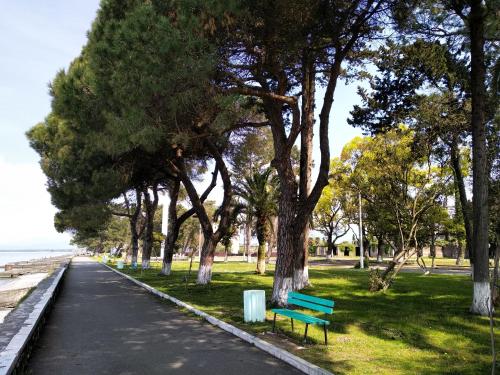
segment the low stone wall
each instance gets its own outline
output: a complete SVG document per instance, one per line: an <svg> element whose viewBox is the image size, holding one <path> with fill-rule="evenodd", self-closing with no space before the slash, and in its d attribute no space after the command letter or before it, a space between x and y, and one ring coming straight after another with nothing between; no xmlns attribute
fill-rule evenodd
<svg viewBox="0 0 500 375"><path fill-rule="evenodd" d="M0 336L0 375L20 374L24 374L24 365L31 352L32 347L39 335L44 322L59 290L67 267L67 263L55 271L47 278L39 283L36 289L10 313L0 325L0 330L2 334Z"/></svg>

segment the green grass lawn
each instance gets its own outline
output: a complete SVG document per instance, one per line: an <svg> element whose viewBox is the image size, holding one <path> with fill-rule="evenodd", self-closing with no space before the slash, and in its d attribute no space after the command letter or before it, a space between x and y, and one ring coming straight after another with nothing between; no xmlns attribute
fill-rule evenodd
<svg viewBox="0 0 500 375"><path fill-rule="evenodd" d="M386 294L367 292L368 275L366 271L315 267L310 268L310 275L313 286L303 292L335 300L336 306L329 330L329 346L323 346L323 329L312 326L309 331L312 343L300 347L304 326L297 321L295 325L295 335L291 333L289 320L281 320L277 323L281 334L277 337L270 333L272 326L272 314L268 310L266 323L248 324L243 323L243 291L247 289L265 289L269 301L272 285L272 267L264 277L254 274L255 264L241 263L215 263L213 271L213 278L210 287L194 286L197 264L193 266L189 287L185 288L184 277L187 273L188 262L174 262L172 276L158 276L159 264L154 264L152 269L144 272L125 269L125 272L168 294L176 297L204 311L267 340L283 346L297 355L337 374L485 374L491 371L489 320L470 315L467 310L470 304L472 284L468 277L439 275L400 274L392 288ZM496 331L496 340L500 346L500 334Z"/></svg>

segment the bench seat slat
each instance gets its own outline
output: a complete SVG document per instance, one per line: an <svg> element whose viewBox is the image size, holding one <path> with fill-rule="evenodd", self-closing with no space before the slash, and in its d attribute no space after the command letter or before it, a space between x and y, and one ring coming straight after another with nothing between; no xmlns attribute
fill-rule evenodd
<svg viewBox="0 0 500 375"><path fill-rule="evenodd" d="M326 313L328 314L332 314L333 313L333 309L329 307L324 306L301 300L292 297L288 297L288 304L292 304L298 306L304 307L313 310Z"/></svg>
<svg viewBox="0 0 500 375"><path fill-rule="evenodd" d="M276 314L289 317L293 319L299 320L309 324L319 324L324 325L322 324L328 325L329 321L308 315L301 313L297 311L285 309L272 309L271 311Z"/></svg>
<svg viewBox="0 0 500 375"><path fill-rule="evenodd" d="M298 299L322 305L333 308L335 304L333 300L330 300L322 298L304 294L296 292L289 292L288 297L292 297Z"/></svg>

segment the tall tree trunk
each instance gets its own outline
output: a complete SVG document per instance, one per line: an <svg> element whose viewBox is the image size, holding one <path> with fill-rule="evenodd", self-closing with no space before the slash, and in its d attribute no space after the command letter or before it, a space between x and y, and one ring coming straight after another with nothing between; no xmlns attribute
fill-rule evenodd
<svg viewBox="0 0 500 375"><path fill-rule="evenodd" d="M224 255L224 262L226 263L228 260L228 256L230 249L231 245L230 241L228 244L225 244L224 249L225 254Z"/></svg>
<svg viewBox="0 0 500 375"><path fill-rule="evenodd" d="M257 273L262 275L265 274L266 266L266 245L267 235L269 231L267 229L267 218L259 215L257 217L257 222L256 229L258 242L257 259Z"/></svg>
<svg viewBox="0 0 500 375"><path fill-rule="evenodd" d="M313 57L307 47L303 53L302 90L302 116L301 123L302 127L301 136L300 170L299 195L299 201L302 202L307 200L310 194L312 185L312 176L313 156L312 158L314 119L315 97L315 70ZM300 232L298 232L294 266L294 276L293 281L295 290L301 290L309 285L308 263L309 245L309 221L307 218L305 223L298 223Z"/></svg>
<svg viewBox="0 0 500 375"><path fill-rule="evenodd" d="M329 232L327 236L327 254L330 255L333 259L334 253L334 249L333 236L332 232Z"/></svg>
<svg viewBox="0 0 500 375"><path fill-rule="evenodd" d="M162 267L161 274L166 275L170 275L174 251L176 242L179 234L180 226L177 221L177 204L180 186L180 180L174 180L168 190L170 200L168 210L168 218L167 233L165 241L164 256L162 263Z"/></svg>
<svg viewBox="0 0 500 375"><path fill-rule="evenodd" d="M165 245L164 256L162 262L162 267L161 274L167 276L171 274L171 270L176 241L178 237L179 231L178 229L172 228L167 234L165 241ZM170 222L169 225L170 227Z"/></svg>
<svg viewBox="0 0 500 375"><path fill-rule="evenodd" d="M297 230L296 233L299 240L295 240L295 259L294 264L293 287L294 290L300 290L310 285L309 279L308 268L309 244L309 233L310 231L308 222L303 230Z"/></svg>
<svg viewBox="0 0 500 375"><path fill-rule="evenodd" d="M420 245L416 245L417 264L421 267L422 271L427 275L429 272L425 263L425 261L423 258L423 249Z"/></svg>
<svg viewBox="0 0 500 375"><path fill-rule="evenodd" d="M295 103L291 103L292 107L292 126L291 135L287 136L284 131L284 125L281 110L283 104L271 106L268 100L262 99L272 126L275 155L272 166L276 168L280 183L280 198L278 215L279 219L278 230L278 253L272 297L273 302L282 306L286 304L288 292L293 289L293 279L296 254L303 254L303 261L296 264L304 264L305 256L303 246L297 246L299 241L305 241L299 237L301 233L296 234L290 233L290 227L295 231L304 229L324 187L328 184L328 179L330 159L328 129L329 125L329 117L332 106L335 89L345 51L336 51L335 61L330 70L330 74L323 101L323 106L320 113L319 138L321 157L318 176L314 185L305 199L297 199L298 188L290 158L294 140L293 135L304 130L300 123L298 116L299 111Z"/></svg>
<svg viewBox="0 0 500 375"><path fill-rule="evenodd" d="M489 220L488 215L488 165L486 141L485 106L486 93L485 86L484 39L484 20L486 11L481 0L472 0L470 4L471 8L469 18L470 43L471 47L471 105L472 109L471 122L472 131L473 175L473 254L474 261L473 268L473 300L470 312L488 317L491 298L489 276L488 231Z"/></svg>
<svg viewBox="0 0 500 375"><path fill-rule="evenodd" d="M383 236L379 235L381 236L377 236L377 262L379 262L379 263L383 261L384 243Z"/></svg>
<svg viewBox="0 0 500 375"><path fill-rule="evenodd" d="M280 198L278 229L278 249L275 272L272 296L272 301L281 306L286 304L289 291L293 290L294 262L294 235L290 229L292 227L294 219L294 209L287 199Z"/></svg>
<svg viewBox="0 0 500 375"><path fill-rule="evenodd" d="M457 266L461 266L463 264L464 254L464 249L463 242L462 240L458 240L457 243L457 247L458 247L457 251L456 264Z"/></svg>
<svg viewBox="0 0 500 375"><path fill-rule="evenodd" d="M154 217L158 204L158 186L154 184L152 188L153 194L153 198L152 200L148 189L146 188L143 192L145 200L144 200L146 216L146 221L143 240L142 265L142 269L150 269L150 259L152 251L153 243L154 221Z"/></svg>
<svg viewBox="0 0 500 375"><path fill-rule="evenodd" d="M274 216L271 220L271 232L268 239L268 247L266 257L266 264L270 259L272 255L273 251L276 247L277 241L277 234L278 218Z"/></svg>
<svg viewBox="0 0 500 375"><path fill-rule="evenodd" d="M263 243L259 243L257 255L257 273L261 275L264 275L266 270L266 242L264 241Z"/></svg>
<svg viewBox="0 0 500 375"><path fill-rule="evenodd" d="M265 99L264 103L268 106L267 114L277 126L272 126L273 138L275 153L275 158L271 163L276 169L279 180L280 192L278 203L277 253L275 272L273 283L272 302L278 306L282 306L286 305L289 291L293 290L293 283L295 252L296 239L294 236L293 229L297 206L297 194L298 188L295 174L292 167L291 160L291 145L288 144L286 137L283 131L284 126L281 111L281 106L271 106Z"/></svg>
<svg viewBox="0 0 500 375"><path fill-rule="evenodd" d="M430 254L432 258L431 269L433 270L435 267L436 249L435 241L436 239L434 224L432 226L431 240L430 249Z"/></svg>
<svg viewBox="0 0 500 375"><path fill-rule="evenodd" d="M132 219L130 224L131 230L131 262L132 268L136 268L137 266L139 247L139 237L136 229L137 225L137 221L132 221Z"/></svg>
<svg viewBox="0 0 500 375"><path fill-rule="evenodd" d="M251 260L251 219L249 218L248 217L244 227L245 233L245 249L247 257L247 260L250 264Z"/></svg>
<svg viewBox="0 0 500 375"><path fill-rule="evenodd" d="M467 198L463 174L461 165L459 148L458 145L458 140L456 136L454 136L450 146L452 168L454 172L455 183L458 194L455 195L458 199L460 210L463 220L466 239L466 251L468 254L471 263L473 263L472 233L471 218L468 199Z"/></svg>
<svg viewBox="0 0 500 375"><path fill-rule="evenodd" d="M366 233L366 226L363 225L363 229L362 227L363 233L363 250L364 264L364 268L369 268L370 255L369 252L370 246L370 242Z"/></svg>
<svg viewBox="0 0 500 375"><path fill-rule="evenodd" d="M142 193L140 189L135 189L136 199L136 204L135 209L129 218L130 225L131 239L131 264L133 269L137 268L138 257L139 247L139 239L142 232L142 228L140 229L138 228L139 224L139 217L141 213L142 209Z"/></svg>
<svg viewBox="0 0 500 375"><path fill-rule="evenodd" d="M500 246L499 241L500 237L500 233L498 233L498 229L497 227L495 242L494 247L495 245L495 251L494 264L492 284L492 303L494 306L498 306L500 302L500 291L499 276L500 254Z"/></svg>
<svg viewBox="0 0 500 375"><path fill-rule="evenodd" d="M211 282L212 271L212 267L214 259L214 255L217 242L214 238L214 236L205 236L205 239L203 243L199 268L197 276L197 284L201 285L205 285Z"/></svg>
<svg viewBox="0 0 500 375"><path fill-rule="evenodd" d="M189 246L192 241L191 242L191 237L195 235L195 230L191 230L185 237L184 242L182 246L182 254L186 254Z"/></svg>
<svg viewBox="0 0 500 375"><path fill-rule="evenodd" d="M204 240L200 262L200 267L198 272L197 283L203 285L210 283L212 274L211 269L213 263L216 246L222 237L226 235L231 224L232 212L231 204L232 194L232 186L229 172L220 151L210 140L206 140L206 146L215 161L216 167L213 173L212 184L216 182L217 176L219 172L223 183L223 198L221 206L219 207L220 217L219 224L217 229L214 233L213 227L203 204L205 193L200 197L197 192L187 172L181 149L177 149L176 169L181 180L188 194L194 210L198 217L203 232Z"/></svg>

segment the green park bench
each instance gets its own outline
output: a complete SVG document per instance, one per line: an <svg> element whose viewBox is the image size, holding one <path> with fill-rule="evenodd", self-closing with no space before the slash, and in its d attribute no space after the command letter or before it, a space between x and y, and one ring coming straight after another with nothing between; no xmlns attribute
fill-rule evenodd
<svg viewBox="0 0 500 375"><path fill-rule="evenodd" d="M325 313L325 318L327 314L333 314L334 301L317 297L294 292L289 292L287 300L287 304L309 309ZM288 316L291 320L292 333L294 329L294 319L304 322L306 324L304 336L304 343L307 338L308 326L311 324L322 325L324 330L325 345L327 345L327 324L328 326L330 321L289 309L273 309L271 310L274 314L273 327L273 331L275 333L276 315Z"/></svg>

